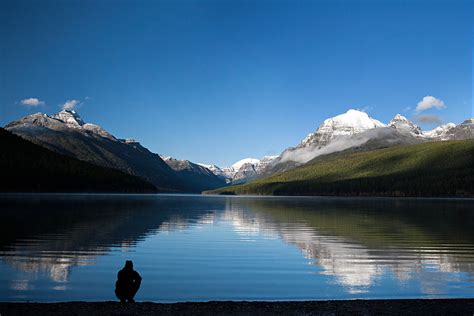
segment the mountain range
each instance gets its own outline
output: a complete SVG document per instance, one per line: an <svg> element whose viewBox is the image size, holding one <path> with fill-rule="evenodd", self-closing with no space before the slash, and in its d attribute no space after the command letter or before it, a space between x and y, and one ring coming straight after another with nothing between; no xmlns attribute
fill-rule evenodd
<svg viewBox="0 0 474 316"><path fill-rule="evenodd" d="M241 159L229 167L196 163L186 160L181 160L151 152L134 139L119 139L98 125L85 122L75 110L65 110L53 115L39 113L33 114L7 124L5 129L52 151L100 166L116 169L140 177L156 186L159 191L197 193L230 185L242 184L284 172L305 164L317 157L339 152L361 152L400 145L406 145L437 141L460 140L474 138L474 119L469 119L459 124L448 123L426 132L402 115L398 114L387 124L373 118L363 111L351 109L344 113L327 119L313 132L309 134L295 146L286 149L276 156L266 156L260 159L252 158Z"/></svg>
<svg viewBox="0 0 474 316"><path fill-rule="evenodd" d="M192 168L200 166L194 165L184 168L173 163L169 164L163 160L159 155L151 152L137 141L132 139L119 139L98 125L84 122L77 112L70 110L64 110L52 116L41 113L33 114L12 122L5 126L5 129L24 138L53 151L101 166L120 170L127 173L141 177L155 185L159 191L170 192L193 192L198 193L204 190L224 186L226 182L204 168Z"/></svg>
<svg viewBox="0 0 474 316"><path fill-rule="evenodd" d="M179 160L169 156L160 156L164 162L172 169L173 169L180 179L186 183L188 187L195 188L201 191L208 187L218 188L226 185L225 179L214 174L212 171L205 167L194 163L188 160Z"/></svg>
<svg viewBox="0 0 474 316"><path fill-rule="evenodd" d="M430 142L407 145L401 145L365 151L354 151L349 149L339 152L318 156L307 163L297 167L265 177L260 178L245 184L229 186L205 193L214 194L274 195L357 196L426 197L474 197L474 139Z"/></svg>
<svg viewBox="0 0 474 316"><path fill-rule="evenodd" d="M227 184L235 184L244 183L249 181L255 178L260 175L263 171L277 156L265 156L261 159L251 158L245 158L240 160L228 167L219 167L216 165L212 165L200 164L200 165L209 169L216 175L220 177L225 180Z"/></svg>
<svg viewBox="0 0 474 316"><path fill-rule="evenodd" d="M351 109L344 113L327 119L313 132L309 134L297 145L286 149L278 156L269 156L259 159L249 158L242 160L230 167L220 167L213 165L208 167L217 175L224 176L227 182L233 184L244 183L260 177L265 177L294 168L308 162L316 157L346 150L359 151L364 151L404 144L404 145L435 141L460 140L474 138L474 119L468 119L458 125L449 123L428 131L424 131L414 123L398 113L387 125L373 118L363 111Z"/></svg>

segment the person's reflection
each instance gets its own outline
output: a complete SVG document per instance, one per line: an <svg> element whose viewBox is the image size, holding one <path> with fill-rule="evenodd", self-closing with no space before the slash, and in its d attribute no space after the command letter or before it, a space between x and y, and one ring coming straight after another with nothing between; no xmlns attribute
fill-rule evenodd
<svg viewBox="0 0 474 316"><path fill-rule="evenodd" d="M116 284L115 293L122 303L128 302L133 303L135 302L134 297L138 290L139 290L142 278L137 271L133 270L133 263L131 260L127 260L123 269L118 272Z"/></svg>

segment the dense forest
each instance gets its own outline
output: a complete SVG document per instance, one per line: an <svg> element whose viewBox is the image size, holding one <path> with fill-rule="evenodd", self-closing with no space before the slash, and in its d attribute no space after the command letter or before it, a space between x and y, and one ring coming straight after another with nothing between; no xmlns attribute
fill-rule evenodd
<svg viewBox="0 0 474 316"><path fill-rule="evenodd" d="M66 156L58 154L40 146L32 143L1 128L0 129L0 168L1 172L0 183L0 192L135 192L157 192L156 186L138 177L126 174L118 170L102 167Z"/></svg>
<svg viewBox="0 0 474 316"><path fill-rule="evenodd" d="M402 196L425 197L474 197L474 140L460 141L432 142L414 145L404 145L365 152L342 152L319 157L300 167L243 185L228 187L206 192L213 194L297 195L369 196Z"/></svg>

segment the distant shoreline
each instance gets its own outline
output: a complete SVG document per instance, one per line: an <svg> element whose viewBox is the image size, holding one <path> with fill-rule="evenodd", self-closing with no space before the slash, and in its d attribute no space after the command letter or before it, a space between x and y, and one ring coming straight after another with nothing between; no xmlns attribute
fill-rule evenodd
<svg viewBox="0 0 474 316"><path fill-rule="evenodd" d="M459 196L394 196L386 195L388 196L378 195L290 195L268 194L247 194L243 193L231 194L224 194L216 193L209 191L205 191L200 194L204 196L223 197L240 197L271 198L307 198L350 199L382 199L419 200L462 200L474 200L474 196L465 196L467 197ZM169 195L166 193L156 193L159 195ZM173 195L175 194L168 194Z"/></svg>
<svg viewBox="0 0 474 316"><path fill-rule="evenodd" d="M258 301L221 301L199 302L169 303L161 303L141 302L123 305L117 302L75 302L53 303L0 303L0 315L156 315L160 314L167 315L293 315L467 315L471 316L474 312L474 298L468 299L462 299L405 299L383 300L341 300L319 301L282 301L278 302Z"/></svg>
<svg viewBox="0 0 474 316"><path fill-rule="evenodd" d="M454 200L465 201L474 201L474 197L470 197L428 196L407 196L403 197L383 196L342 195L338 196L336 195L272 195L240 194L230 195L211 193L181 193L159 192L146 192L140 193L128 192L130 193L122 192L0 192L0 197L4 196L27 195L35 196L39 195L48 196L66 196L70 195L79 196L107 196L111 195L118 196L148 196L187 197L197 197L210 198L214 197L223 198L229 197L238 198L260 198L264 199L275 198L287 198L296 199L300 198L309 199L327 199L342 200L346 199L365 200L442 200L450 201Z"/></svg>

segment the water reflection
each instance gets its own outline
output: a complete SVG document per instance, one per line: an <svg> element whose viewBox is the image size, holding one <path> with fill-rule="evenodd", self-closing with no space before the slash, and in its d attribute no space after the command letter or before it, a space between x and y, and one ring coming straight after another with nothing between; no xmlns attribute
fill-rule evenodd
<svg viewBox="0 0 474 316"><path fill-rule="evenodd" d="M120 247L122 251L126 252L147 236L156 232L186 229L190 222L201 219L215 204L211 201L203 201L197 205L178 199L156 201L150 196L136 196L124 197L102 195L91 197L77 195L69 196L65 195L39 196L23 195L20 202L17 196L5 196L1 201L1 216L0 229L2 233L0 240L0 255L2 260L19 270L27 272L33 277L40 273L46 273L55 282L66 282L73 266L93 264L98 256L107 254L112 247ZM22 279L15 287L19 289L27 287Z"/></svg>
<svg viewBox="0 0 474 316"><path fill-rule="evenodd" d="M465 272L470 274L472 279L474 268L474 235L471 228L474 223L474 214L472 210L472 202L464 201L455 202L426 200L357 200L333 199L280 201L276 199L254 200L229 200L225 210L233 215L224 216L232 219L236 229L240 231L245 227L252 231L257 230L266 234L277 235L288 243L297 246L307 259L316 259L310 263L321 266L324 274L336 276L339 283L352 293L366 292L375 279L390 270L401 283L415 277L420 282L424 293L437 293L435 288L447 278L442 273L454 273ZM244 215L246 209L251 209L254 214L253 218Z"/></svg>
<svg viewBox="0 0 474 316"><path fill-rule="evenodd" d="M44 275L53 282L52 291L68 291L71 275L78 267L92 265L98 273L109 266L98 262L101 257L107 258L116 251L134 253L155 260L164 260L161 248L164 242L161 238L153 247L141 246L159 236L169 236L168 242L176 246L175 259L183 258L185 250L199 253L201 247L232 250L239 243L246 242L245 255L257 272L271 264L277 278L286 261L262 262L262 248L253 246L252 241L269 240L273 254L282 259L290 251L275 243L281 242L299 250L313 268L294 283L303 282L323 283L323 287L334 287L353 297L374 296L375 286L392 278L396 280L397 288L392 284L388 290L397 296L412 295L447 294L447 287L462 288L464 296L472 296L474 263L473 202L464 200L453 201L433 200L278 198L172 196L69 195L41 196L37 195L15 196L9 195L0 197L1 216L0 267L3 281L8 281L10 290L0 290L5 299L11 299L15 293L32 291L42 286L37 281ZM280 289L289 292L284 296L273 298L311 297L310 284L305 295L292 288ZM221 253L203 260L207 262L222 261L222 265L231 265ZM223 287L234 287L235 278L224 275L219 281ZM211 237L205 244L196 242L196 237L209 233ZM6 274L9 268L20 273L10 277ZM201 266L194 274L198 275L206 268ZM231 228L232 234L224 230L224 239L222 229ZM264 281L265 275L260 273L256 275ZM294 266L287 263L287 273ZM262 292L272 292L267 288L261 288ZM196 265L203 264L196 258ZM409 284L418 285L415 290Z"/></svg>

